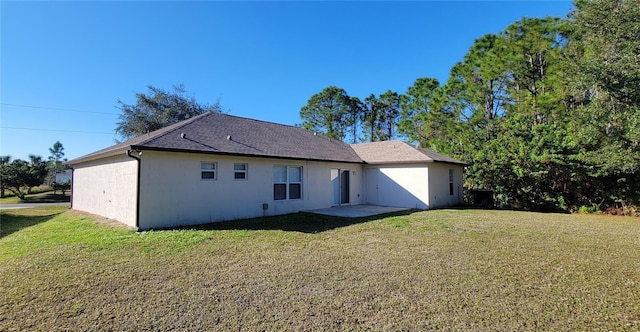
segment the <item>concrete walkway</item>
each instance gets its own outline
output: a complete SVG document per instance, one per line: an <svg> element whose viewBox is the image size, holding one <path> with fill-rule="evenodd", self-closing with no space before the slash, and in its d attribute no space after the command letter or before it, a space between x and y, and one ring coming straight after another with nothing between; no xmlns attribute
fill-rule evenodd
<svg viewBox="0 0 640 332"><path fill-rule="evenodd" d="M70 207L70 203L66 202L67 203L29 203L7 204L0 204L0 209L15 209L32 208L46 206L63 206Z"/></svg>
<svg viewBox="0 0 640 332"><path fill-rule="evenodd" d="M352 218L372 216L382 214L408 210L407 208L389 207L385 206L363 205L351 205L347 206L336 206L329 208L304 211L311 213L325 215L341 217L348 217Z"/></svg>

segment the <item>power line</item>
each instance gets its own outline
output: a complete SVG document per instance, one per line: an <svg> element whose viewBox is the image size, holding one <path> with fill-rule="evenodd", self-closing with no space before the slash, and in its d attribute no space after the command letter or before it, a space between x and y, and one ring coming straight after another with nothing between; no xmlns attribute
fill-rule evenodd
<svg viewBox="0 0 640 332"><path fill-rule="evenodd" d="M7 106L20 107L25 108L44 109L62 111L70 112L85 113L100 114L117 115L119 114L114 113L104 112L90 111L71 109L63 108L47 107L41 106L25 105L9 103L0 103L0 105Z"/></svg>
<svg viewBox="0 0 640 332"><path fill-rule="evenodd" d="M96 134L113 135L116 133L114 132L109 132L111 133L103 132L79 131L71 130L46 129L38 128L31 128L15 127L1 126L0 128L3 129L28 130L26 131L41 131L58 132L75 133L92 134Z"/></svg>

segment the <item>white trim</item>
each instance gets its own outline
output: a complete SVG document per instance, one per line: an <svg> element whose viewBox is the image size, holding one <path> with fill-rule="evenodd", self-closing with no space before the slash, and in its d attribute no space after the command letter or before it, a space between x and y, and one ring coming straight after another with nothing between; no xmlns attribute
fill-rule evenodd
<svg viewBox="0 0 640 332"><path fill-rule="evenodd" d="M200 164L200 180L203 181L213 181L217 180L218 173L218 169L217 162L209 161L201 161ZM212 178L204 177L203 176L204 173L213 173L213 177ZM203 168L204 164L208 164L212 165L212 168Z"/></svg>

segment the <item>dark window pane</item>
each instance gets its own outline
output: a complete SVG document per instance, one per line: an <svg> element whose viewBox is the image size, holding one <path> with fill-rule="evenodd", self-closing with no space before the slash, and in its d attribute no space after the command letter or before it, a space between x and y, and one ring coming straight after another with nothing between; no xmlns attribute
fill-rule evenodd
<svg viewBox="0 0 640 332"><path fill-rule="evenodd" d="M215 172L208 171L205 171L201 172L201 179L215 179Z"/></svg>
<svg viewBox="0 0 640 332"><path fill-rule="evenodd" d="M449 193L450 195L454 195L454 185L453 183L449 183Z"/></svg>
<svg viewBox="0 0 640 332"><path fill-rule="evenodd" d="M282 200L286 199L286 184L274 184L274 200Z"/></svg>
<svg viewBox="0 0 640 332"><path fill-rule="evenodd" d="M246 179L246 173L242 172L235 172L234 174L234 178L237 179Z"/></svg>
<svg viewBox="0 0 640 332"><path fill-rule="evenodd" d="M290 199L300 199L301 197L301 184L290 184Z"/></svg>

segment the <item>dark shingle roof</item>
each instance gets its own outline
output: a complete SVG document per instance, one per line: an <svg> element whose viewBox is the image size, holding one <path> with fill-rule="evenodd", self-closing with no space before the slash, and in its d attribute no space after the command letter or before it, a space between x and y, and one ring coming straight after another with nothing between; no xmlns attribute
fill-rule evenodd
<svg viewBox="0 0 640 332"><path fill-rule="evenodd" d="M209 112L184 121L72 160L67 163L73 165L88 161L121 154L129 150L149 150L205 153L310 160L378 164L440 162L467 165L463 162L422 148L416 148L401 141L386 141L348 145L338 140L333 140L298 127L279 124L218 113Z"/></svg>
<svg viewBox="0 0 640 332"><path fill-rule="evenodd" d="M87 161L123 153L130 149L190 152L298 159L307 160L333 161L361 163L362 159L358 156L350 146L338 140L332 140L301 128L223 114L219 113L209 112L161 129L73 160L68 163L72 165Z"/></svg>
<svg viewBox="0 0 640 332"><path fill-rule="evenodd" d="M434 162L441 162L465 165L467 164L463 162L434 152L426 149L418 148L412 146L402 141L393 140L391 141L384 141L367 143L353 144L351 146L364 162L371 164L413 163Z"/></svg>

